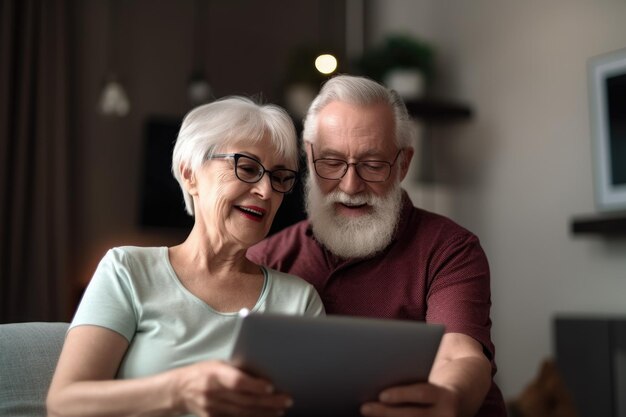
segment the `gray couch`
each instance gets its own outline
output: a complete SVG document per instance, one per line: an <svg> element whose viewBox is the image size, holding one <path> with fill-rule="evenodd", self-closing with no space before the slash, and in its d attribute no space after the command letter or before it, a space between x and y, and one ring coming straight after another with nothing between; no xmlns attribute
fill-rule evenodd
<svg viewBox="0 0 626 417"><path fill-rule="evenodd" d="M0 417L39 417L46 416L45 403L48 388L55 368L69 323L31 322L29 323L0 324Z"/></svg>

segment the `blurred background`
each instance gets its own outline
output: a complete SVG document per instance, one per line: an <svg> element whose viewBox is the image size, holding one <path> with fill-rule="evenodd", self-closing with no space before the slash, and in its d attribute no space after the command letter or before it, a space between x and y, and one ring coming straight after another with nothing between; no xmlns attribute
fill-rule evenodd
<svg viewBox="0 0 626 417"><path fill-rule="evenodd" d="M623 211L616 211L606 233L573 233L578 218L604 219L606 215L595 206L587 63L590 58L626 47L626 2L619 0L570 0L503 2L496 0L301 0L164 0L0 1L0 322L70 320L80 294L107 248L120 245L173 245L185 238L190 222L182 215L183 203L165 197L179 194L169 178L169 153L183 115L195 105L231 94L243 94L287 107L298 126L305 106L327 76L344 72L364 74L392 85L404 94L420 133L413 169L404 184L416 205L447 215L479 236L491 263L493 338L497 348L498 381L507 399L517 396L536 375L542 360L555 356L555 317L623 318L626 314L626 234ZM277 229L304 216L296 192L277 216ZM338 66L327 75L314 68L315 57L332 53ZM611 409L626 413L623 396L613 394ZM626 353L613 354L618 367L626 370ZM626 380L611 373L613 382L626 389Z"/></svg>

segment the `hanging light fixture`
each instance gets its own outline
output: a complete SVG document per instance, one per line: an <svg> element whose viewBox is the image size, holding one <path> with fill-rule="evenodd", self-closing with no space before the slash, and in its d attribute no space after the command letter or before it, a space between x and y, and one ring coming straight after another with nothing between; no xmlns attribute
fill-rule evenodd
<svg viewBox="0 0 626 417"><path fill-rule="evenodd" d="M206 36L203 32L202 20L205 16L205 6L208 0L195 0L194 5L194 23L193 34L194 38L193 42L194 46L193 55L193 66L192 73L189 79L188 86L188 98L193 107L206 103L210 101L212 97L212 89L205 74L204 65L205 42Z"/></svg>
<svg viewBox="0 0 626 417"><path fill-rule="evenodd" d="M107 2L107 20L105 41L106 43L105 48L107 56L106 60L107 70L98 103L98 109L100 113L106 116L122 117L127 116L130 111L130 101L125 89L121 83L117 78L115 71L117 62L116 60L115 35L114 35L116 15L115 0L111 0Z"/></svg>

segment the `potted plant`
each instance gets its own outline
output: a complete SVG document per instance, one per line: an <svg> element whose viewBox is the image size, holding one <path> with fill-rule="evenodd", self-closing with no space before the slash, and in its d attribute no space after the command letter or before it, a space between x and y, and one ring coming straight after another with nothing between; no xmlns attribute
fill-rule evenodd
<svg viewBox="0 0 626 417"><path fill-rule="evenodd" d="M422 94L425 84L432 79L434 68L434 52L431 46L408 35L389 35L380 46L368 49L358 61L357 66L364 75L383 83L394 89L405 98L415 98Z"/></svg>

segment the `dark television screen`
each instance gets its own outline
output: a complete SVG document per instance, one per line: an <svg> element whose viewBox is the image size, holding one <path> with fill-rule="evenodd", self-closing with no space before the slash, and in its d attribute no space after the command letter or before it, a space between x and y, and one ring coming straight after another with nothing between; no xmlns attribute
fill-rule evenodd
<svg viewBox="0 0 626 417"><path fill-rule="evenodd" d="M626 74L622 74L606 78L606 82L609 126L609 140L611 164L611 183L614 185L626 185Z"/></svg>
<svg viewBox="0 0 626 417"><path fill-rule="evenodd" d="M164 118L152 118L146 122L144 130L144 148L143 179L140 193L141 197L140 225L146 227L159 227L191 229L194 219L186 213L184 206L184 200L179 184L172 175L171 168L172 152L180 126L180 120Z"/></svg>
<svg viewBox="0 0 626 417"><path fill-rule="evenodd" d="M140 194L141 200L139 222L141 226L146 227L191 229L193 225L193 218L186 213L181 189L171 172L172 153L181 123L178 118L149 118L145 123L143 178ZM291 193L284 196L283 201L276 215L269 233L270 235L305 218L302 181L298 181L295 188ZM304 167L304 160L299 165Z"/></svg>
<svg viewBox="0 0 626 417"><path fill-rule="evenodd" d="M626 210L626 48L596 56L589 59L588 64L588 74L590 107L590 123L592 138L595 201L597 208L604 211L621 210Z"/></svg>

